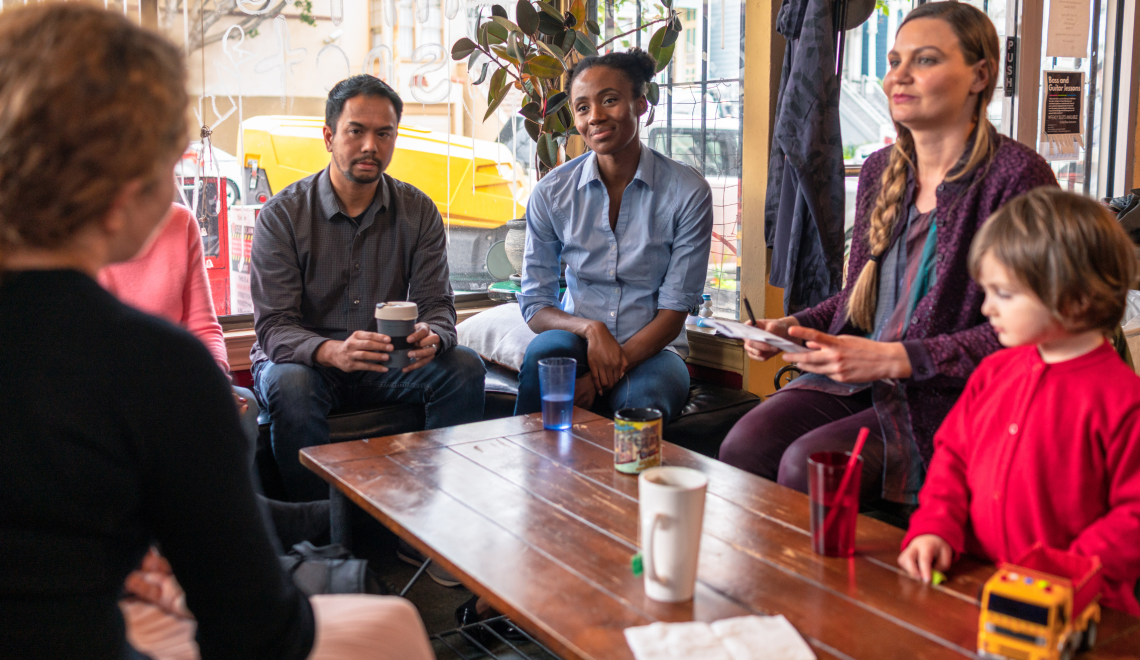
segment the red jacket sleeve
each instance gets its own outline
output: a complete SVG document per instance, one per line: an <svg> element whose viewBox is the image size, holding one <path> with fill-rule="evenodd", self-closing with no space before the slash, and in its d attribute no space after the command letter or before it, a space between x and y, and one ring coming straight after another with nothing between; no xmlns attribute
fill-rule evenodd
<svg viewBox="0 0 1140 660"><path fill-rule="evenodd" d="M1104 516L1082 531L1070 546L1070 551L1085 556L1099 556L1106 581L1133 586L1140 577L1140 405L1132 407L1122 418L1121 423L1105 444L1105 462L1109 472L1108 505L1110 510ZM1129 613L1140 615L1140 611Z"/></svg>
<svg viewBox="0 0 1140 660"><path fill-rule="evenodd" d="M904 550L914 538L923 534L933 534L943 539L959 554L965 552L965 539L970 509L970 493L967 479L970 441L972 437L973 402L983 388L981 372L969 379L965 390L935 435L933 456L919 495L920 506L910 519L909 528L901 546Z"/></svg>

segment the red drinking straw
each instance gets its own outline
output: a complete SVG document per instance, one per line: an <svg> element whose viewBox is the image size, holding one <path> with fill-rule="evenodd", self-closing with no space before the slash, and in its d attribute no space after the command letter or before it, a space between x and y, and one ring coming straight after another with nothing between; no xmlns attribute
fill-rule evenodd
<svg viewBox="0 0 1140 660"><path fill-rule="evenodd" d="M832 508L825 520L824 529L831 529L841 505L848 498L847 490L852 475L857 466L857 462L869 434L869 428L861 427L852 452L846 465L845 472L836 493Z"/></svg>

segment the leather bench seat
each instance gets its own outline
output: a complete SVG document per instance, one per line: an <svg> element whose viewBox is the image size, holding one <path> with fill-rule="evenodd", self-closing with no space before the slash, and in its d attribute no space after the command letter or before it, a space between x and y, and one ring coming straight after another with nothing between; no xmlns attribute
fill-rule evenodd
<svg viewBox="0 0 1140 660"><path fill-rule="evenodd" d="M715 456L725 436L737 420L760 402L760 397L746 391L692 378L689 398L680 415L664 427L664 439L710 457ZM368 408L339 411L329 416L330 441L338 442L418 431L424 429L424 412L421 406L409 404L387 404ZM494 419L512 416L518 389L518 373L488 361L485 385L486 394L484 419ZM266 496L285 500L278 470L271 450L268 414L263 410L259 418L259 435L256 460Z"/></svg>

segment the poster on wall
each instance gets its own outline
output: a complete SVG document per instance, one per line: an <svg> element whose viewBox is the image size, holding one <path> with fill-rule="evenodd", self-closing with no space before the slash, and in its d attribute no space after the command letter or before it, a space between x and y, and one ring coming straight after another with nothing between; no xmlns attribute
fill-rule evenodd
<svg viewBox="0 0 1140 660"><path fill-rule="evenodd" d="M229 275L231 314L249 314L254 312L250 290L251 270L250 266L252 241L256 217L261 206L236 207L230 214L229 241L230 252Z"/></svg>
<svg viewBox="0 0 1140 660"><path fill-rule="evenodd" d="M1043 110L1040 123L1039 152L1046 160L1073 160L1079 158L1079 150L1084 147L1082 128L1084 124L1084 105L1083 101L1084 73L1079 71L1062 71L1050 70L1043 73L1045 77Z"/></svg>
<svg viewBox="0 0 1140 660"><path fill-rule="evenodd" d="M1046 57L1056 57L1087 58L1090 27L1090 0L1050 0L1047 30L1047 42Z"/></svg>

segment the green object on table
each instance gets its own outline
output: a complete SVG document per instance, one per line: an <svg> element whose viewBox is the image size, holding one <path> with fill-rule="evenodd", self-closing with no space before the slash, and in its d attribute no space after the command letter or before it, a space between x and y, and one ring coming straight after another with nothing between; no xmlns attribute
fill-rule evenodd
<svg viewBox="0 0 1140 660"><path fill-rule="evenodd" d="M946 575L939 571L934 570L932 574L932 585L939 585L948 580L947 579Z"/></svg>
<svg viewBox="0 0 1140 660"><path fill-rule="evenodd" d="M643 559L642 554L639 552L631 556L630 564L632 573L636 577L640 577L644 571Z"/></svg>

